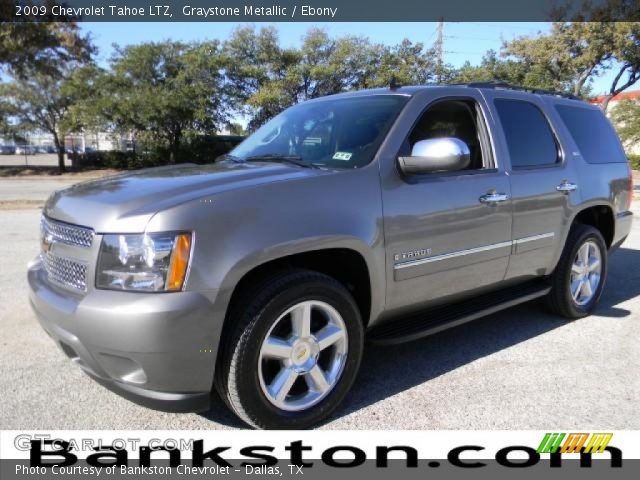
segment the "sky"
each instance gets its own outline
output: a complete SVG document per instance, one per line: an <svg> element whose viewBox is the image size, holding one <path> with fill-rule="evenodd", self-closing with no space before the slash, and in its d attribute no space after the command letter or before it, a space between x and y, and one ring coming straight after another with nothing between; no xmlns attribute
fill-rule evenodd
<svg viewBox="0 0 640 480"><path fill-rule="evenodd" d="M112 44L116 43L122 46L147 41L159 41L169 39L188 42L214 39L225 40L240 23L229 23L208 22L198 23L154 23L150 22L130 23L88 23L80 23L84 31L90 32L99 50L98 61L103 64L107 63L112 51ZM524 35L535 35L549 30L549 24L540 22L513 22L509 23L491 22L468 22L462 23L444 22L444 61L457 67L462 65L467 60L473 64L479 64L486 51L492 49L499 51L503 40L507 40ZM256 24L256 26L273 25L278 29L282 45L286 47L297 46L308 28L315 26L323 28L332 36L355 35L367 37L374 42L378 42L390 45L399 43L403 38L432 45L436 39L437 23L296 23L282 23ZM604 93L615 73L610 71L593 83L593 94ZM640 89L639 84L631 89Z"/></svg>

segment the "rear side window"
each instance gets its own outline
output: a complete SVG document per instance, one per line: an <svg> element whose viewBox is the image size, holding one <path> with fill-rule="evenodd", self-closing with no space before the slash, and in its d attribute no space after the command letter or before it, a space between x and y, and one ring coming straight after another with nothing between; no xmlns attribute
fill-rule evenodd
<svg viewBox="0 0 640 480"><path fill-rule="evenodd" d="M600 110L562 105L556 105L556 109L568 129L584 159L589 163L615 163L627 161L624 151L612 126Z"/></svg>
<svg viewBox="0 0 640 480"><path fill-rule="evenodd" d="M516 100L496 99L495 104L506 139L512 166L514 168L539 167L552 165L559 162L558 147L555 137L544 115L536 106L528 102Z"/></svg>

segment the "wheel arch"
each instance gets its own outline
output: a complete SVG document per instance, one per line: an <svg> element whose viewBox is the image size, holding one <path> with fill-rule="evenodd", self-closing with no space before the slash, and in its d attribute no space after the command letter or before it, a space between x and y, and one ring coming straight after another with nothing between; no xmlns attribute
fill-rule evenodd
<svg viewBox="0 0 640 480"><path fill-rule="evenodd" d="M607 248L611 248L615 234L615 217L614 212L611 206L604 204L595 204L582 209L574 215L571 223L571 227L577 224L589 225L599 230L605 240Z"/></svg>
<svg viewBox="0 0 640 480"><path fill-rule="evenodd" d="M371 268L363 253L353 248L339 246L305 251L274 257L243 271L233 283L231 288L225 289L226 305L223 322L217 348L214 377L214 382L219 379L218 370L222 363L226 341L233 329L233 325L230 318L236 304L242 299L242 294L277 272L288 269L303 268L324 273L335 278L347 288L352 294L360 311L364 329L368 324L374 308L372 304L374 287L372 281ZM359 276L360 282L349 287L351 276L355 275ZM354 293L354 286L360 286Z"/></svg>
<svg viewBox="0 0 640 480"><path fill-rule="evenodd" d="M276 272L288 269L305 269L323 273L337 280L347 288L353 296L360 311L364 326L368 324L372 310L372 288L370 267L361 252L351 248L339 247L334 247L305 251L273 258L263 262L244 272L235 284L229 298L227 313L231 310L234 303L250 288Z"/></svg>

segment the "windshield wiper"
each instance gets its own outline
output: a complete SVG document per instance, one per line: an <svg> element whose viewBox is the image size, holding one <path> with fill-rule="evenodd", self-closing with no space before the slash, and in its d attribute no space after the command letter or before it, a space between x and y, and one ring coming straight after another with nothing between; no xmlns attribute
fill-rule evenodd
<svg viewBox="0 0 640 480"><path fill-rule="evenodd" d="M237 156L228 153L219 156L216 158L216 162L220 161L229 160L233 161L235 163L245 163L245 160Z"/></svg>
<svg viewBox="0 0 640 480"><path fill-rule="evenodd" d="M250 156L244 159L245 161L262 162L287 163L305 168L320 168L316 165L304 162L300 156L289 155L269 154L264 155L260 155Z"/></svg>

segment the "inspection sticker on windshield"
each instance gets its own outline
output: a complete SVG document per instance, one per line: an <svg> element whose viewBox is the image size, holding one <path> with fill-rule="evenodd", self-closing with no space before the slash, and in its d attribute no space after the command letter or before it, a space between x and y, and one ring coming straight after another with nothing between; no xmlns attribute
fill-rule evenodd
<svg viewBox="0 0 640 480"><path fill-rule="evenodd" d="M352 153L346 152L337 152L333 155L332 159L337 160L348 161L352 157Z"/></svg>

